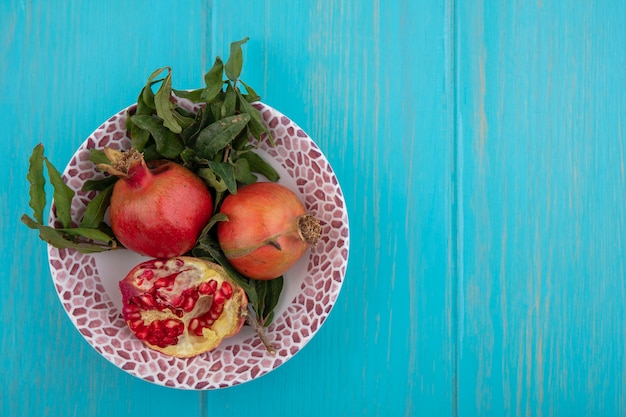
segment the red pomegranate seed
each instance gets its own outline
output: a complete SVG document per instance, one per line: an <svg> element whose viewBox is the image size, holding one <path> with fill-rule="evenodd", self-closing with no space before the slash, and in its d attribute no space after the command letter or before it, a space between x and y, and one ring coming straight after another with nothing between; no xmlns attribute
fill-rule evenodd
<svg viewBox="0 0 626 417"><path fill-rule="evenodd" d="M167 278L159 278L159 279L155 281L154 286L155 289L161 288L165 288L171 286L172 282Z"/></svg>
<svg viewBox="0 0 626 417"><path fill-rule="evenodd" d="M213 310L210 311L210 316L213 321L214 321L219 317L220 313Z"/></svg>
<svg viewBox="0 0 626 417"><path fill-rule="evenodd" d="M222 304L225 302L225 298L224 294L220 291L219 291L214 294L213 303L213 305L218 304Z"/></svg>
<svg viewBox="0 0 626 417"><path fill-rule="evenodd" d="M182 306L182 308L185 312L189 312L192 311L195 306L196 302L197 299L191 296L186 299Z"/></svg>
<svg viewBox="0 0 626 417"><path fill-rule="evenodd" d="M151 280L154 276L154 271L150 269L144 269L138 277L138 280L142 281L145 280Z"/></svg>
<svg viewBox="0 0 626 417"><path fill-rule="evenodd" d="M213 294L216 290L217 286L217 281L213 280L209 280L211 281L201 283L198 287L198 291L200 294L207 295Z"/></svg>
<svg viewBox="0 0 626 417"><path fill-rule="evenodd" d="M178 327L182 324L179 320L172 319L168 319L163 322L164 327L168 329L174 329Z"/></svg>
<svg viewBox="0 0 626 417"><path fill-rule="evenodd" d="M140 309L138 305L134 304L128 304L124 305L123 312L126 313L124 314L138 311Z"/></svg>
<svg viewBox="0 0 626 417"><path fill-rule="evenodd" d="M127 313L125 319L128 320L132 320L141 319L141 314L139 311L135 311L133 312Z"/></svg>
<svg viewBox="0 0 626 417"><path fill-rule="evenodd" d="M185 299L186 298L182 296L178 296L171 301L171 306L175 308L179 308L182 306Z"/></svg>
<svg viewBox="0 0 626 417"><path fill-rule="evenodd" d="M230 298L232 295L233 290L231 285L227 282L223 282L221 286L220 290L222 293L226 298Z"/></svg>
<svg viewBox="0 0 626 417"><path fill-rule="evenodd" d="M151 294L147 293L140 295L139 298L140 302L143 307L148 308L153 308L157 306L157 303L155 299Z"/></svg>
<svg viewBox="0 0 626 417"><path fill-rule="evenodd" d="M165 346L172 345L176 345L178 342L178 337L168 336L166 336L163 340L163 344L167 345Z"/></svg>
<svg viewBox="0 0 626 417"><path fill-rule="evenodd" d="M129 323L129 327L134 331L138 331L145 327L143 320L139 319L138 320L134 320L130 322Z"/></svg>
<svg viewBox="0 0 626 417"><path fill-rule="evenodd" d="M135 332L136 336L141 340L146 340L146 339L149 334L149 329L146 327L144 327L144 328Z"/></svg>
<svg viewBox="0 0 626 417"><path fill-rule="evenodd" d="M198 318L194 318L190 321L189 326L189 330L194 331L199 327L200 322Z"/></svg>

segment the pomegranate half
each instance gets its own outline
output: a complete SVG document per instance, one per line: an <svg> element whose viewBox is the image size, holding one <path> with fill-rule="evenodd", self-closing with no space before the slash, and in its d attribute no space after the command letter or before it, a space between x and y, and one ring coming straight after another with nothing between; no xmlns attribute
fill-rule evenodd
<svg viewBox="0 0 626 417"><path fill-rule="evenodd" d="M235 269L242 274L252 279L267 280L281 276L303 256L309 246L319 238L321 233L321 225L313 215L307 213L304 206L293 192L280 184L268 182L258 182L239 188L236 194L231 194L224 199L220 211L228 217L228 221L219 222L217 226L218 241L224 254Z"/></svg>
<svg viewBox="0 0 626 417"><path fill-rule="evenodd" d="M244 324L247 311L247 298L243 289L230 279L219 265L195 257L176 257L168 259L157 259L144 262L133 268L119 284L123 302L123 317L131 331L150 348L175 357L191 357L216 348L222 340L238 333Z"/></svg>
<svg viewBox="0 0 626 417"><path fill-rule="evenodd" d="M106 148L105 152L112 165L99 164L98 168L119 177L114 187L110 202L110 213L111 227L116 238L127 248L140 254L156 258L168 258L182 255L192 249L200 234L212 215L212 196L202 180L189 170L178 164L165 160L152 161L146 164L141 153L133 149L123 152Z"/></svg>

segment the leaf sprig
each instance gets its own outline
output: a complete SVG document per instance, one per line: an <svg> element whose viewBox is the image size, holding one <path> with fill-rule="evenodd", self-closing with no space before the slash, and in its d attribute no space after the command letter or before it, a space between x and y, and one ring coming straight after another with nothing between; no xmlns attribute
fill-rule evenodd
<svg viewBox="0 0 626 417"><path fill-rule="evenodd" d="M196 173L215 191L215 202L216 208L227 193L237 193L237 186L256 182L258 173L271 181L276 181L280 178L274 168L253 151L265 135L273 146L273 139L269 131L262 122L259 112L251 104L261 99L259 95L239 78L243 67L242 46L249 38L231 43L230 55L225 65L220 57L216 58L213 65L204 76L205 87L194 90L177 90L172 87L172 70L168 67L159 68L152 73L139 95L136 107L129 112L126 122L133 148L143 153L146 160L165 158L179 163ZM189 100L200 108L196 113L183 106L175 97ZM251 143L249 137L257 138L257 145ZM152 90L158 85L157 91Z"/></svg>
<svg viewBox="0 0 626 417"><path fill-rule="evenodd" d="M42 144L38 144L34 149L29 160L29 168L27 176L30 186L29 193L30 197L29 204L33 211L33 218L25 214L21 217L21 221L30 228L39 231L40 238L55 247L74 249L82 253L92 253L106 251L122 247L115 238L109 226L103 221L104 215L109 204L112 188L111 184L98 193L94 199L89 202L79 224L73 225L71 215L71 206L75 193L63 180L61 175L51 162L44 156L44 148ZM54 208L60 227L54 227L43 224L43 215L46 205L44 164L47 170L53 189Z"/></svg>
<svg viewBox="0 0 626 417"><path fill-rule="evenodd" d="M130 135L132 147L143 153L145 160L168 159L184 166L201 177L214 193L214 215L203 231L191 254L220 264L231 278L245 290L252 310L248 320L263 340L269 350L273 349L264 336L262 329L270 324L283 287L283 276L267 281L252 280L238 273L230 264L218 244L214 224L228 219L218 211L223 198L230 193L236 194L238 186L256 182L259 174L271 181L278 181L279 175L273 167L254 151L265 137L273 147L274 141L270 132L263 123L259 112L252 104L262 98L240 78L243 65L242 45L248 41L248 37L230 44L230 54L226 63L218 56L204 77L205 86L195 90L180 90L173 88L171 67L160 67L152 73L138 95L137 103L127 114L126 127ZM28 179L30 186L30 206L33 210L33 217L24 214L21 219L29 228L38 230L41 239L58 248L70 248L85 253L101 252L122 247L116 240L110 227L103 221L117 176L106 176L102 179L85 181L82 191L97 191L96 197L90 201L80 222L73 223L70 209L75 192L64 183L61 175L44 155L43 144L35 147L29 161ZM44 164L53 187L53 196L58 226L54 227L45 225L43 219L46 202ZM90 149L90 159L95 165L111 163L101 149ZM193 105L189 106L181 104L186 100Z"/></svg>

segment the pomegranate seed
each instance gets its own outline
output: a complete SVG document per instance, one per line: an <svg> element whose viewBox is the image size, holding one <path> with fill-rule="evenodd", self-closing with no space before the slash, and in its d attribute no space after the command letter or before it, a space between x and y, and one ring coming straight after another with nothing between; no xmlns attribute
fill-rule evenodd
<svg viewBox="0 0 626 417"><path fill-rule="evenodd" d="M168 329L173 329L177 328L180 324L183 324L178 320L172 319L168 319L163 322L164 327Z"/></svg>
<svg viewBox="0 0 626 417"><path fill-rule="evenodd" d="M174 337L166 336L163 340L163 344L168 345L176 345L178 342L178 337Z"/></svg>
<svg viewBox="0 0 626 417"><path fill-rule="evenodd" d="M233 292L232 287L228 282L223 282L221 286L220 290L222 293L226 298L230 298Z"/></svg>
<svg viewBox="0 0 626 417"><path fill-rule="evenodd" d="M138 311L139 310L139 306L135 304L125 304L123 308L123 312L126 314Z"/></svg>
<svg viewBox="0 0 626 417"><path fill-rule="evenodd" d="M137 277L140 282L143 282L143 280L151 280L154 276L154 271L150 269L143 269L140 275Z"/></svg>
<svg viewBox="0 0 626 417"><path fill-rule="evenodd" d="M185 299L186 298L182 296L178 296L171 301L171 306L175 308L178 308L182 306Z"/></svg>
<svg viewBox="0 0 626 417"><path fill-rule="evenodd" d="M157 306L157 303L154 297L150 294L147 293L140 296L139 299L142 305L146 308L153 308Z"/></svg>
<svg viewBox="0 0 626 417"><path fill-rule="evenodd" d="M194 318L190 321L189 325L189 329L192 331L195 331L198 327L200 323L199 319L198 318Z"/></svg>
<svg viewBox="0 0 626 417"><path fill-rule="evenodd" d="M223 304L225 301L225 297L224 295L221 291L214 293L213 304Z"/></svg>
<svg viewBox="0 0 626 417"><path fill-rule="evenodd" d="M182 307L182 308L185 312L189 312L192 311L195 306L196 301L197 300L192 297L190 297L186 299Z"/></svg>
<svg viewBox="0 0 626 417"><path fill-rule="evenodd" d="M182 293L188 297L183 301L182 308L184 311L189 312L193 309L199 296L197 289L193 288L186 290Z"/></svg>
<svg viewBox="0 0 626 417"><path fill-rule="evenodd" d="M141 313L138 311L133 311L135 312L127 313L125 319L128 320L133 320L140 319L141 317Z"/></svg>
<svg viewBox="0 0 626 417"><path fill-rule="evenodd" d="M166 278L160 278L154 282L154 288L158 289L159 288L164 288L170 286L171 284L170 280Z"/></svg>
<svg viewBox="0 0 626 417"><path fill-rule="evenodd" d="M213 294L216 290L217 286L217 281L213 280L209 280L211 281L201 283L198 287L198 291L200 294L207 295Z"/></svg>
<svg viewBox="0 0 626 417"><path fill-rule="evenodd" d="M145 327L143 320L139 319L138 320L134 320L129 322L129 327L134 331L138 331Z"/></svg>
<svg viewBox="0 0 626 417"><path fill-rule="evenodd" d="M146 339L149 334L149 329L146 327L142 328L144 329L139 330L136 332L136 336L141 340L146 340Z"/></svg>

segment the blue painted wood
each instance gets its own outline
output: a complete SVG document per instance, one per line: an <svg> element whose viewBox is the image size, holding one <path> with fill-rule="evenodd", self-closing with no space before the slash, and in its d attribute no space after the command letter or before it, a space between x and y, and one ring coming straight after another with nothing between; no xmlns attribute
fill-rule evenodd
<svg viewBox="0 0 626 417"><path fill-rule="evenodd" d="M6 0L0 4L0 120L9 157L0 167L5 182L0 188L0 271L7 285L1 286L0 415L101 416L146 415L409 416L539 415L598 416L626 415L626 288L624 265L625 172L624 133L626 46L625 5L620 2L528 2L332 1L265 2L227 1L31 1ZM133 378L102 358L83 340L64 313L50 280L44 244L18 221L27 208L26 160L36 142L44 142L49 159L62 167L85 137L109 116L134 101L147 76L157 67L171 65L178 88L196 88L216 55L227 56L229 42L246 36L244 77L269 103L297 121L322 147L342 184L348 206L352 233L350 263L342 292L330 317L309 345L276 371L243 386L203 393L167 389Z"/></svg>
<svg viewBox="0 0 626 417"><path fill-rule="evenodd" d="M626 196L624 134L626 91L624 81L626 58L625 2L485 2L459 5L457 18L458 38L458 103L459 227L459 353L459 416L500 415L618 416L626 414L626 318L625 223Z"/></svg>

